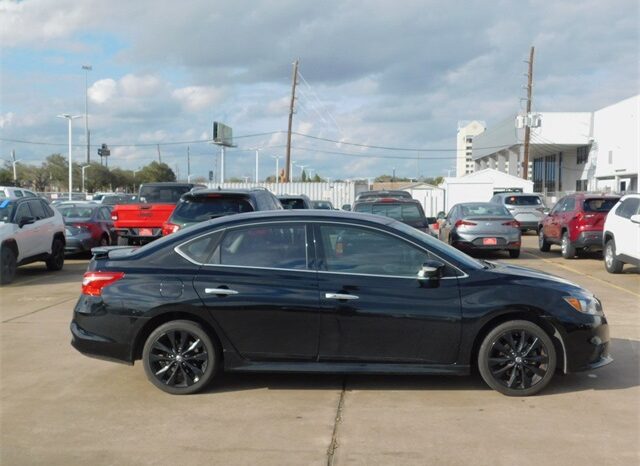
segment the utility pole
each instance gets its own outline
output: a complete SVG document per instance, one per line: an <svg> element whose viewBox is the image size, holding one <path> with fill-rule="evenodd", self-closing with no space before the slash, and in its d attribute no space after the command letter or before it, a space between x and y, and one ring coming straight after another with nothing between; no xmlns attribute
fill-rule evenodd
<svg viewBox="0 0 640 466"><path fill-rule="evenodd" d="M12 163L13 173L13 177L14 185L17 181L17 172L16 167L17 161L15 157L15 150L12 150L11 157L12 155Z"/></svg>
<svg viewBox="0 0 640 466"><path fill-rule="evenodd" d="M187 182L190 183L191 172L190 171L190 146L187 146Z"/></svg>
<svg viewBox="0 0 640 466"><path fill-rule="evenodd" d="M530 141L531 123L530 119L531 115L532 91L533 72L534 50L534 46L532 46L530 50L530 54L528 62L528 71L527 78L528 76L527 93L526 118L527 123L525 126L524 152L523 171L523 177L526 181L528 178L529 152Z"/></svg>
<svg viewBox="0 0 640 466"><path fill-rule="evenodd" d="M85 72L85 127L86 149L86 164L90 164L90 135L88 119L88 72L92 70L92 65L82 65L82 68Z"/></svg>
<svg viewBox="0 0 640 466"><path fill-rule="evenodd" d="M292 123L294 110L295 98L295 93L297 81L298 67L299 61L297 58L293 64L292 88L288 122L287 145L286 150L285 171L284 182L290 182L291 162L291 141Z"/></svg>
<svg viewBox="0 0 640 466"><path fill-rule="evenodd" d="M160 146L161 145L157 144L157 148L158 160L159 163L162 163L161 155Z"/></svg>

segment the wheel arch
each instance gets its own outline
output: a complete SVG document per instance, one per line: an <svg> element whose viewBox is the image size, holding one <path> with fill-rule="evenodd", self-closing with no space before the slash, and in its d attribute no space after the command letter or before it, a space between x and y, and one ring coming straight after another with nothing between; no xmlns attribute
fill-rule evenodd
<svg viewBox="0 0 640 466"><path fill-rule="evenodd" d="M603 234L603 243L605 244L610 240L615 240L614 234L610 231L605 231Z"/></svg>
<svg viewBox="0 0 640 466"><path fill-rule="evenodd" d="M11 249L12 249L15 254L17 259L19 255L19 249L16 240L12 238L6 240L2 242L2 247L7 247Z"/></svg>
<svg viewBox="0 0 640 466"><path fill-rule="evenodd" d="M541 327L553 341L557 356L556 369L560 369L563 373L567 373L567 366L568 362L564 343L562 336L554 324L544 317L542 311L530 309L526 310L510 309L503 313L493 317L482 326L475 336L470 355L470 366L477 370L478 356L480 347L484 339L490 331L502 323L514 320L523 320L531 322Z"/></svg>
<svg viewBox="0 0 640 466"><path fill-rule="evenodd" d="M63 245L66 245L66 238L64 233L62 232L56 232L53 237L53 241L55 241L57 239L61 240L63 243Z"/></svg>

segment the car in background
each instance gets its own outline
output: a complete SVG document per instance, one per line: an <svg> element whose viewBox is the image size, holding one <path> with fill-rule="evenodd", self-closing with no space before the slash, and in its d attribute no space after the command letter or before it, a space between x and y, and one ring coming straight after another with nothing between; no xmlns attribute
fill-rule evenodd
<svg viewBox="0 0 640 466"><path fill-rule="evenodd" d="M496 194L491 198L490 202L496 203L504 206L520 224L523 233L529 230L534 230L537 234L538 227L549 210L545 205L541 197L536 194L531 194L506 192Z"/></svg>
<svg viewBox="0 0 640 466"><path fill-rule="evenodd" d="M485 203L462 203L454 205L439 228L439 239L457 248L467 252L476 251L497 251L506 250L511 258L519 258L521 246L521 225L504 206L497 203L483 202Z"/></svg>
<svg viewBox="0 0 640 466"><path fill-rule="evenodd" d="M94 194L87 197L89 197L88 201L89 200L94 201L94 202L101 203L103 198L110 195L114 195L117 193L109 192L99 192Z"/></svg>
<svg viewBox="0 0 640 466"><path fill-rule="evenodd" d="M92 202L65 203L55 207L64 217L66 237L65 254L73 254L90 252L93 247L100 246L106 246L116 243L116 237L109 207Z"/></svg>
<svg viewBox="0 0 640 466"><path fill-rule="evenodd" d="M602 250L603 244L603 229L607 214L618 201L621 196L581 193L575 193L561 198L542 221L538 228L538 242L540 251L548 252L552 244L560 244L562 256L567 259L573 258L582 251L591 250Z"/></svg>
<svg viewBox="0 0 640 466"><path fill-rule="evenodd" d="M11 186L0 186L0 200L7 198L11 198L34 197L38 197L38 195L32 191L23 188Z"/></svg>
<svg viewBox="0 0 640 466"><path fill-rule="evenodd" d="M356 195L355 201L368 200L379 198L392 198L413 199L410 193L406 191L398 190L378 190L376 191L362 191Z"/></svg>
<svg viewBox="0 0 640 466"><path fill-rule="evenodd" d="M295 209L313 209L312 204L310 198L303 194L298 195L278 195L277 197L281 204L283 208L288 210Z"/></svg>
<svg viewBox="0 0 640 466"><path fill-rule="evenodd" d="M591 370L610 363L608 323L599 300L588 290L545 273L511 265L477 260L403 223L381 216L321 210L260 211L226 216L195 225L139 248L97 248L85 274L70 326L73 347L84 354L132 364L140 360L150 382L164 392L180 395L202 391L220 372L255 372L427 374L465 375L477 368L486 384L510 397L538 394L558 373ZM82 376L92 377L83 366Z"/></svg>
<svg viewBox="0 0 640 466"><path fill-rule="evenodd" d="M61 270L64 264L65 232L65 225L61 214L52 208L46 200L30 196L11 199L0 199L0 284L7 284L13 281L18 266L38 261L44 261L48 270L54 271Z"/></svg>
<svg viewBox="0 0 640 466"><path fill-rule="evenodd" d="M610 273L618 273L622 272L624 264L630 264L640 267L640 194L631 194L623 196L620 200L608 213L604 224L603 233L604 261L606 270Z"/></svg>
<svg viewBox="0 0 640 466"><path fill-rule="evenodd" d="M137 194L124 194L110 194L104 195L101 199L100 203L105 206L114 206L118 204L131 204L136 202L137 198Z"/></svg>
<svg viewBox="0 0 640 466"><path fill-rule="evenodd" d="M427 233L431 234L430 225L436 222L436 218L427 218L419 201L413 199L401 198L369 198L365 197L364 199L358 200L354 203L352 210L355 212L366 213L388 217L397 220Z"/></svg>
<svg viewBox="0 0 640 466"><path fill-rule="evenodd" d="M265 188L254 188L246 190L233 190L203 189L195 190L183 195L167 221L162 228L162 235L166 236L186 227L218 217L235 214L264 210L282 210L283 208L278 198Z"/></svg>
<svg viewBox="0 0 640 466"><path fill-rule="evenodd" d="M313 209L334 210L336 210L331 202L332 201L320 200L313 200L312 202L311 200L312 207Z"/></svg>

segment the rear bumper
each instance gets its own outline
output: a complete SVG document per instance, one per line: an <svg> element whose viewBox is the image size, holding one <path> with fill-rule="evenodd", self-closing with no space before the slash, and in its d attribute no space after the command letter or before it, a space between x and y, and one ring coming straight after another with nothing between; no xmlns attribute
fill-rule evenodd
<svg viewBox="0 0 640 466"><path fill-rule="evenodd" d="M91 249L100 243L96 241L89 235L85 237L73 237L67 236L66 240L65 249L65 254L70 254L86 252L90 251Z"/></svg>
<svg viewBox="0 0 640 466"><path fill-rule="evenodd" d="M577 238L573 243L574 246L580 248L598 249L602 249L603 243L603 235L602 231L584 231L579 234Z"/></svg>
<svg viewBox="0 0 640 466"><path fill-rule="evenodd" d="M115 231L118 237L127 238L131 242L137 243L141 243L150 242L161 237L162 237L162 227L152 227L150 228L152 235L141 235L139 231L143 228L116 228Z"/></svg>
<svg viewBox="0 0 640 466"><path fill-rule="evenodd" d="M462 234L458 232L452 233L451 241L453 246L459 249L466 250L516 250L521 248L521 238L519 230L517 232L509 235L500 235L496 236L484 235L470 235ZM483 238L496 238L497 244L493 245L487 245L483 244Z"/></svg>
<svg viewBox="0 0 640 466"><path fill-rule="evenodd" d="M71 345L77 350L84 355L100 359L132 365L133 362L130 356L131 352L128 345L119 344L105 337L90 332L80 327L75 321L71 321L70 328L72 336Z"/></svg>

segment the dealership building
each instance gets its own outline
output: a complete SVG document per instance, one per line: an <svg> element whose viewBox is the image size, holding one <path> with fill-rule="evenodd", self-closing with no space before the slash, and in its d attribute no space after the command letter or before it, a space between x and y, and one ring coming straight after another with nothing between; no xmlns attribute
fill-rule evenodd
<svg viewBox="0 0 640 466"><path fill-rule="evenodd" d="M592 112L540 112L535 114L535 123L531 129L528 178L533 182L534 192L557 198L565 193L580 191L637 192L640 167L640 94ZM512 115L496 125L475 136L473 140L472 156L476 171L489 168L516 176L522 177L524 129L518 127L518 115Z"/></svg>

